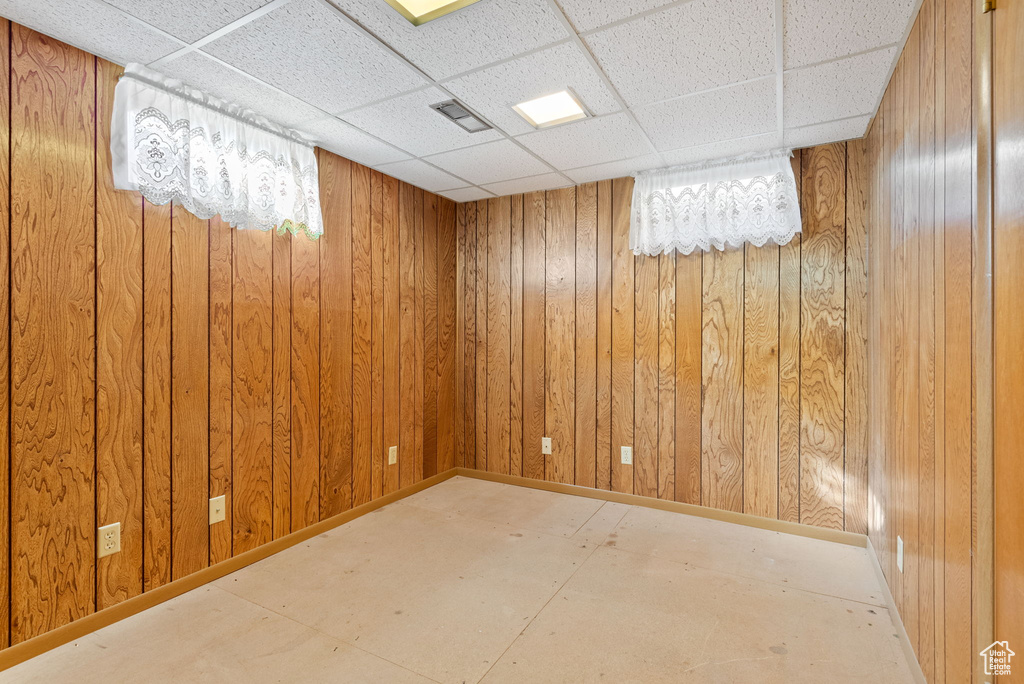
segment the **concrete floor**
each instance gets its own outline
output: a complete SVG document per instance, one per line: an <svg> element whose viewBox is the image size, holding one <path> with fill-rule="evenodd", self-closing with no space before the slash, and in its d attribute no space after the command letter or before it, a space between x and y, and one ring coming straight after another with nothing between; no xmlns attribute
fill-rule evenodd
<svg viewBox="0 0 1024 684"><path fill-rule="evenodd" d="M0 674L0 682L515 682L908 682L912 679L866 550L668 512L457 477Z"/></svg>

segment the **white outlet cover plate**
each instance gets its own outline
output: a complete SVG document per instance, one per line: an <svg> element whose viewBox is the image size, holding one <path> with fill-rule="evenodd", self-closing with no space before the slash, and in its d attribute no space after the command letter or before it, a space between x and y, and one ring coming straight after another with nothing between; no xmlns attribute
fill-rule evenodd
<svg viewBox="0 0 1024 684"><path fill-rule="evenodd" d="M902 573L904 569L904 543L901 536L897 536L897 565L900 572Z"/></svg>
<svg viewBox="0 0 1024 684"><path fill-rule="evenodd" d="M397 455L398 448L397 446L393 446L389 448L388 457L388 465L395 465L397 462L398 453Z"/></svg>
<svg viewBox="0 0 1024 684"><path fill-rule="evenodd" d="M217 497L211 498L209 502L209 523L212 524L226 520L226 495L221 495Z"/></svg>
<svg viewBox="0 0 1024 684"><path fill-rule="evenodd" d="M547 437L542 437L542 455L552 455L552 442L551 438Z"/></svg>
<svg viewBox="0 0 1024 684"><path fill-rule="evenodd" d="M120 543L120 521L99 527L97 541L97 557L102 558L120 552L121 548Z"/></svg>
<svg viewBox="0 0 1024 684"><path fill-rule="evenodd" d="M621 449L621 463L624 465L633 465L633 456L632 447L627 446L623 446Z"/></svg>

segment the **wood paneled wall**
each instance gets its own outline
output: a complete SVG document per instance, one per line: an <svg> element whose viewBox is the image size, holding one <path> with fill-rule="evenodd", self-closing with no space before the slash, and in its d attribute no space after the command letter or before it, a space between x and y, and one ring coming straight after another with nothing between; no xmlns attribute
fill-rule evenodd
<svg viewBox="0 0 1024 684"><path fill-rule="evenodd" d="M635 257L628 247L631 178L462 204L457 207L461 290L464 412L460 426L468 467L703 505L862 533L867 529L867 436L865 159L862 144L836 144L800 151L794 157L804 217L803 235L782 248L773 245L686 256ZM633 465L621 464L620 447L633 447ZM554 453L543 457L540 439L551 437Z"/></svg>
<svg viewBox="0 0 1024 684"><path fill-rule="evenodd" d="M973 398L975 349L973 331L975 198L976 172L973 111L973 16L979 9L968 0L925 0L865 142L867 152L870 260L869 305L869 491L870 535L924 673L930 682L969 682L978 659L973 639L972 588L979 580L972 569L976 531L972 522L977 504ZM904 569L896 568L897 535L904 541Z"/></svg>
<svg viewBox="0 0 1024 684"><path fill-rule="evenodd" d="M108 135L113 92L121 68L5 20L0 35L0 68L10 73L10 89L0 89L0 282L0 373L5 399L0 418L0 516L0 556L0 645L18 643L461 463L453 423L456 410L456 243L454 203L323 151L318 152L325 233L319 241L266 232L234 230L217 219L201 220L176 206L150 206L138 194L113 190ZM96 527L120 521L122 552L96 561ZM227 496L227 521L208 525L208 498ZM399 446L398 464L387 465L387 447Z"/></svg>

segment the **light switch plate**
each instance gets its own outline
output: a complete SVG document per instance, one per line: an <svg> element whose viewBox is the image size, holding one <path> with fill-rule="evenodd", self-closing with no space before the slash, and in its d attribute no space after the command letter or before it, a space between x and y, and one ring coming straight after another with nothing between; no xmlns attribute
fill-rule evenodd
<svg viewBox="0 0 1024 684"><path fill-rule="evenodd" d="M633 465L633 456L632 447L627 446L623 446L621 449L621 463L624 465Z"/></svg>
<svg viewBox="0 0 1024 684"><path fill-rule="evenodd" d="M120 521L106 525L98 528L97 553L97 557L102 558L120 552L121 548L120 541Z"/></svg>
<svg viewBox="0 0 1024 684"><path fill-rule="evenodd" d="M552 455L552 442L551 438L547 437L542 437L542 455Z"/></svg>
<svg viewBox="0 0 1024 684"><path fill-rule="evenodd" d="M217 497L211 498L209 502L209 523L212 524L219 522L224 521L226 517L226 495L221 495Z"/></svg>
<svg viewBox="0 0 1024 684"><path fill-rule="evenodd" d="M897 536L897 565L900 572L902 573L904 569L904 543L901 536Z"/></svg>
<svg viewBox="0 0 1024 684"><path fill-rule="evenodd" d="M394 465L397 463L398 453L398 446L390 446L388 454L388 465Z"/></svg>

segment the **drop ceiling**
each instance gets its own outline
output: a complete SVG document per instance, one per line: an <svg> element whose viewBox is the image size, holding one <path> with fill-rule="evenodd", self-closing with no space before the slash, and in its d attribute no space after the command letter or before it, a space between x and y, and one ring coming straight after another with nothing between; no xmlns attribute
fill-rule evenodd
<svg viewBox="0 0 1024 684"><path fill-rule="evenodd" d="M433 192L464 201L622 176L636 171L785 146L802 147L863 136L877 107L918 5L911 0L483 0L417 28L381 0L0 0L0 15L122 65L137 61L305 134L326 149ZM567 89L576 95L592 117L537 131L512 109L519 102ZM470 134L429 107L455 97L494 129Z"/></svg>

